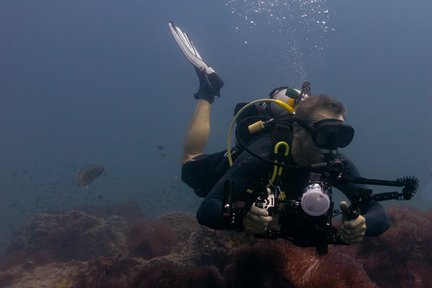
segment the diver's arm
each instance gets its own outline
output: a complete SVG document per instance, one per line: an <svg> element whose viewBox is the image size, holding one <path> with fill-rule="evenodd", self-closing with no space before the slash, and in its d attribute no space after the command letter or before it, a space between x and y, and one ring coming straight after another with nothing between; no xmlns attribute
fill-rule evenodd
<svg viewBox="0 0 432 288"><path fill-rule="evenodd" d="M233 198L236 201L242 200L249 203L254 201L251 194L245 192L255 180L261 176L261 171L268 171L268 164L246 152L242 152L227 172L216 184L207 196L200 206L197 212L197 219L200 224L213 229L233 229L237 230L242 229L243 215L238 215L238 218L234 225L230 224L222 215L225 181L231 181L234 187ZM263 157L268 157L269 153L268 146L271 140L269 137L261 137L254 141L248 148Z"/></svg>
<svg viewBox="0 0 432 288"><path fill-rule="evenodd" d="M219 180L201 204L197 211L196 217L200 225L203 225L213 229L241 229L240 221L236 221L236 225L230 225L227 221L222 215L223 203L223 197L224 193L225 181L232 181L235 183L235 187L241 188L246 186L246 182L244 178L234 176L230 176L226 175Z"/></svg>
<svg viewBox="0 0 432 288"><path fill-rule="evenodd" d="M390 219L388 215L382 205L376 201L373 200L359 208L362 215L366 218L366 229L365 236L377 236L385 232L389 228L391 224ZM348 198L351 202L353 199L353 195L352 191L356 188L366 188L366 185L361 184L347 183L342 183L344 184L335 185L335 187L342 191ZM355 165L344 154L343 157L346 161L346 164L344 170L344 175L349 178L354 177L361 177L359 172Z"/></svg>
<svg viewBox="0 0 432 288"><path fill-rule="evenodd" d="M367 206L361 208L361 214L365 217L366 221L366 231L365 236L378 236L385 232L389 228L391 224L390 219L384 208L383 208L381 204L375 201L371 201Z"/></svg>

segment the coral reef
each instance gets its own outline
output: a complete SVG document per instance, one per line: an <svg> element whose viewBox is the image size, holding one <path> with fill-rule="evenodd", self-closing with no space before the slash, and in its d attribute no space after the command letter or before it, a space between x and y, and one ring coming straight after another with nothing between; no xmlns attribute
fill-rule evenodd
<svg viewBox="0 0 432 288"><path fill-rule="evenodd" d="M146 262L139 258L124 258L120 259L99 257L87 263L87 267L82 267L79 272L74 278L70 285L71 287L90 288L107 288L130 287L130 282L136 272L139 271L145 267Z"/></svg>
<svg viewBox="0 0 432 288"><path fill-rule="evenodd" d="M212 288L221 288L225 287L224 280L216 268L209 266L181 265L164 261L163 262L151 263L147 266L135 277L134 281L130 287L137 288L151 288L155 287L164 288L169 288L173 287L182 288L197 288L201 287Z"/></svg>
<svg viewBox="0 0 432 288"><path fill-rule="evenodd" d="M337 288L348 287L378 287L368 276L366 272L358 262L351 256L340 252L336 249L331 249L330 253L326 255L317 255L315 248L306 248L298 247L285 240L269 241L262 240L256 245L250 248L239 250L236 255L234 263L228 266L225 271L225 276L228 283L232 283L233 287L333 287Z"/></svg>
<svg viewBox="0 0 432 288"><path fill-rule="evenodd" d="M355 257L363 264L370 277L382 287L429 287L432 280L432 218L430 213L425 213L410 207L402 206L395 206L388 209L389 214L392 222L390 229L380 236L373 238L367 238L363 241ZM418 273L419 270L428 273ZM428 283L425 285L420 283Z"/></svg>
<svg viewBox="0 0 432 288"><path fill-rule="evenodd" d="M224 273L227 283L229 283L228 287L278 287L283 288L296 287L285 276L283 271L286 257L289 255L284 255L272 245L272 242L262 241L252 247L239 248L234 255L233 263L226 266Z"/></svg>
<svg viewBox="0 0 432 288"><path fill-rule="evenodd" d="M130 214L126 206L120 209L92 210L72 210L61 213L38 213L29 224L19 233L6 254L0 260L0 287L22 287L115 288L180 287L279 287L283 288L296 287L306 288L311 287L413 287L418 288L429 287L432 280L432 213L401 206L387 208L393 224L388 231L379 237L367 238L358 245L344 246L330 246L328 255L317 255L315 248L300 248L285 240L258 240L242 233L212 230L198 225L193 215L182 213L170 213L155 219L149 219L136 209Z"/></svg>
<svg viewBox="0 0 432 288"><path fill-rule="evenodd" d="M4 261L0 261L0 268L5 269L18 264L22 261L27 261L34 262L38 265L47 264L53 262L64 262L72 260L87 260L99 256L113 256L120 252L124 243L124 231L126 224L121 217L115 215L105 219L96 217L80 210L71 210L63 213L41 213L37 214L26 228L17 236L9 249Z"/></svg>
<svg viewBox="0 0 432 288"><path fill-rule="evenodd" d="M191 214L182 213L178 213L174 212L174 213L165 214L160 216L159 220L170 225L175 232L177 239L177 243L182 243L186 241L194 231L195 231L200 227L196 221L194 216Z"/></svg>
<svg viewBox="0 0 432 288"><path fill-rule="evenodd" d="M160 220L139 219L131 223L126 232L127 245L132 254L133 255L148 259L169 254L169 253L176 242L176 234L171 225L167 224Z"/></svg>
<svg viewBox="0 0 432 288"><path fill-rule="evenodd" d="M367 273L354 257L340 252L337 248L330 249L328 254L318 256L314 248L305 248L297 247L284 241L276 246L275 249L280 250L285 257L285 262L282 267L284 267L284 274L294 283L295 287L332 287L336 288L349 287L378 287L369 277Z"/></svg>

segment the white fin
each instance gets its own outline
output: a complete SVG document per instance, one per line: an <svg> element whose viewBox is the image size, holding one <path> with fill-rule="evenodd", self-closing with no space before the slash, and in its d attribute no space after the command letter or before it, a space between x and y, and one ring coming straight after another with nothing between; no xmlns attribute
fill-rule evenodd
<svg viewBox="0 0 432 288"><path fill-rule="evenodd" d="M173 36L179 47L189 62L201 71L205 71L207 75L215 72L212 68L205 63L202 58L189 36L171 21L169 21L168 25Z"/></svg>

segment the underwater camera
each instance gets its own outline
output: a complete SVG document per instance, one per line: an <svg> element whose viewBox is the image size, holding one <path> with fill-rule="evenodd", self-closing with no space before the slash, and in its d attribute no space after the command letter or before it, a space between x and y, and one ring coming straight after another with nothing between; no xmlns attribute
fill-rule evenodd
<svg viewBox="0 0 432 288"><path fill-rule="evenodd" d="M363 177L348 178L343 175L343 159L334 159L322 165L311 168L301 196L294 198L290 198L276 186L262 184L250 201L236 201L233 192L235 191L232 183L226 181L225 186L224 204L222 214L226 220L234 225L238 224L253 205L268 211L273 218L273 222L264 233L254 234L256 238L273 239L281 238L291 241L296 245L302 247L316 247L318 254L327 254L329 244L338 245L349 245L341 239L332 223L334 217L342 213L334 208L334 204L332 200L332 187L336 182L386 186L402 187L402 192L393 191L374 194L371 188L354 188L350 206L347 212L348 220L356 219L360 214L360 210L371 201L396 200L408 200L412 198L418 187L418 180L414 177L404 177L393 181L362 178Z"/></svg>
<svg viewBox="0 0 432 288"><path fill-rule="evenodd" d="M285 195L280 197L281 193L279 190L273 198L273 193L269 195L275 204L269 212L274 218L274 222L264 233L253 235L259 238L265 238L270 239L283 238L292 242L296 245L302 247L316 247L319 254L326 254L328 244L346 244L338 237L336 228L332 224L332 220L334 216L331 183L332 176L328 173L316 172L310 172L308 176L308 180L303 190L302 195L294 199L286 199ZM263 201L262 196L257 198L254 204L263 209L267 208L261 204L271 202L272 201Z"/></svg>

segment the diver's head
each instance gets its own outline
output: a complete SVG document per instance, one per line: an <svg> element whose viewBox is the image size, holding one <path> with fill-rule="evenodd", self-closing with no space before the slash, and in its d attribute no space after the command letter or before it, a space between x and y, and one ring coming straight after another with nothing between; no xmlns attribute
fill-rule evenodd
<svg viewBox="0 0 432 288"><path fill-rule="evenodd" d="M292 152L294 160L301 165L309 165L325 161L328 155L334 153L337 149L345 147L350 144L353 138L354 131L351 126L344 124L346 114L346 110L343 104L331 97L323 95L308 97L296 105L293 127L293 131Z"/></svg>

